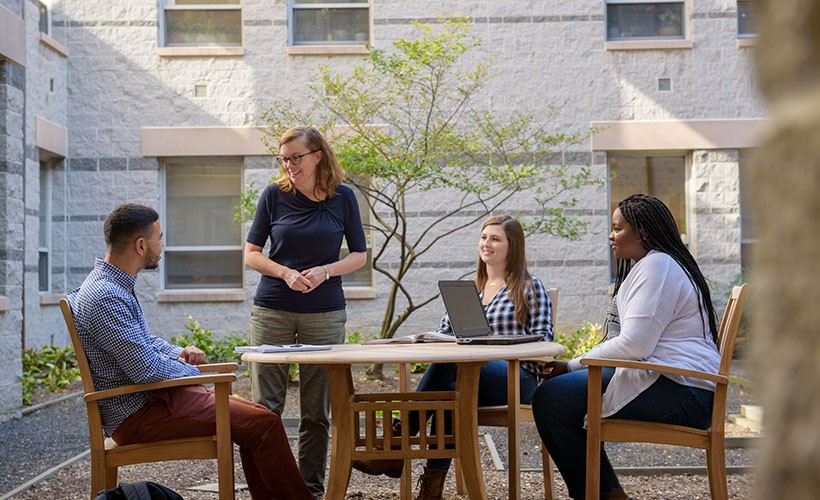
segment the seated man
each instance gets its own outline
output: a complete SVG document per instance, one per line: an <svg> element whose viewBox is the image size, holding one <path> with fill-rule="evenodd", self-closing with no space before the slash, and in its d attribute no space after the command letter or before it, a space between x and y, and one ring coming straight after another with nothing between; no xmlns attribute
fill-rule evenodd
<svg viewBox="0 0 820 500"><path fill-rule="evenodd" d="M205 363L205 354L195 346L178 347L151 334L134 290L137 275L141 269L156 269L161 257L163 245L161 228L157 212L146 206L127 204L115 208L104 221L104 232L107 249L105 258L96 260L95 267L80 287L69 295L77 329L88 358L96 390L104 390L126 385L146 383L201 374L195 365ZM99 402L104 432L120 445L206 435L215 433L215 402L213 393L202 386L184 386L115 397ZM239 445L242 464L251 495L254 499L313 499L303 480L291 451L280 418L261 405L230 397L231 439Z"/></svg>

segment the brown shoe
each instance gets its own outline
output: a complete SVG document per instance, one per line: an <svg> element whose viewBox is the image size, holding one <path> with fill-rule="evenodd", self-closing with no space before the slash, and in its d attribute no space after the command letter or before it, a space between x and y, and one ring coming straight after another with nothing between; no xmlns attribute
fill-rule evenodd
<svg viewBox="0 0 820 500"><path fill-rule="evenodd" d="M381 460L354 460L352 464L354 469L370 475L379 475L383 474L393 478L398 478L402 475L404 460L400 459L385 459Z"/></svg>
<svg viewBox="0 0 820 500"><path fill-rule="evenodd" d="M443 493L443 488L448 469L437 469L425 467L423 475L419 478L420 488L419 493L415 500L441 500Z"/></svg>
<svg viewBox="0 0 820 500"><path fill-rule="evenodd" d="M625 493L624 489L620 487L610 491L601 497L604 500L629 500L629 496Z"/></svg>

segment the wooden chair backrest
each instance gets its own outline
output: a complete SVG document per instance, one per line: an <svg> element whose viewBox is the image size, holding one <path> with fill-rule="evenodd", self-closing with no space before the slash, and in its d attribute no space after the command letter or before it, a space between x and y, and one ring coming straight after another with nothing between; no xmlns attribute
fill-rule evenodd
<svg viewBox="0 0 820 500"><path fill-rule="evenodd" d="M557 312L557 305L559 288L550 288L546 290L547 294L550 299L551 303L551 322L553 330L555 329L555 324Z"/></svg>
<svg viewBox="0 0 820 500"><path fill-rule="evenodd" d="M85 394L91 393L95 390L88 360L81 341L77 331L69 301L65 298L60 298L59 304L72 341L81 375L83 390Z"/></svg>
<svg viewBox="0 0 820 500"><path fill-rule="evenodd" d="M718 349L721 355L721 361L718 373L722 375L728 375L734 351L735 343L741 320L744 304L749 292L749 284L743 284L738 286L733 287L719 327L718 336Z"/></svg>
<svg viewBox="0 0 820 500"><path fill-rule="evenodd" d="M718 373L722 375L728 376L731 365L737 335L745 301L749 292L749 284L742 284L732 289L718 332L718 348L721 358ZM717 384L714 396L711 432L721 434L724 430L727 392L728 388L726 384Z"/></svg>

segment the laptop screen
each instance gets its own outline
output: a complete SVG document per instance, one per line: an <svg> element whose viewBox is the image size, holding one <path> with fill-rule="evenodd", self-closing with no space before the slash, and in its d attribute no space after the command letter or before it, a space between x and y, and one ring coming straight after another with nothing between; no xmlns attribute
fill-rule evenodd
<svg viewBox="0 0 820 500"><path fill-rule="evenodd" d="M438 282L440 291L456 337L484 336L492 333L477 291L473 281L449 280L442 280Z"/></svg>

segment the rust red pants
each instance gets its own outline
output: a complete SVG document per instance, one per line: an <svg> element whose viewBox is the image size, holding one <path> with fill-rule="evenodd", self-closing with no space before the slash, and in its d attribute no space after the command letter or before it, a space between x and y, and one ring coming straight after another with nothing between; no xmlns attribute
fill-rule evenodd
<svg viewBox="0 0 820 500"><path fill-rule="evenodd" d="M276 499L313 500L313 496L306 487L291 450L279 416L260 405L230 396L230 414L231 440L239 446L242 465L252 498L261 500ZM215 395L202 386L184 386L160 390L153 393L140 410L128 417L117 429L112 437L117 443L123 445L206 435L215 433Z"/></svg>

